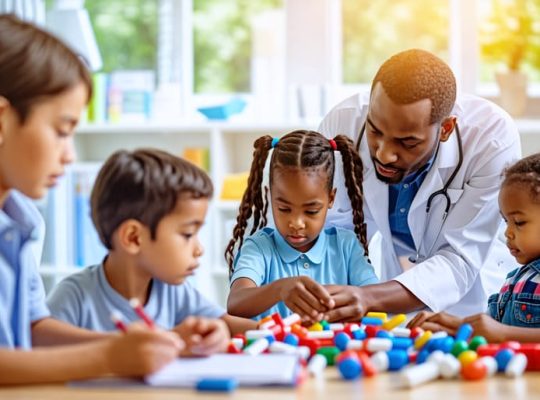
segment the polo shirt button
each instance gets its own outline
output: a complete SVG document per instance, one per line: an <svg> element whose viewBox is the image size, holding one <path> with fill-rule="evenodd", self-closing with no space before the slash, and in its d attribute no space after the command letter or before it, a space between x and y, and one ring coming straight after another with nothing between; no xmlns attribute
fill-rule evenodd
<svg viewBox="0 0 540 400"><path fill-rule="evenodd" d="M13 240L13 233L10 231L9 231L4 234L4 239L5 241L10 242Z"/></svg>
<svg viewBox="0 0 540 400"><path fill-rule="evenodd" d="M521 310L525 311L527 307L526 306L524 303L522 306L521 304Z"/></svg>
<svg viewBox="0 0 540 400"><path fill-rule="evenodd" d="M409 187L409 184L406 183L402 186L406 189Z"/></svg>
<svg viewBox="0 0 540 400"><path fill-rule="evenodd" d="M305 269L308 269L310 265L308 264L310 263L304 263L303 266Z"/></svg>
<svg viewBox="0 0 540 400"><path fill-rule="evenodd" d="M406 208L400 208L400 212L403 213L407 212L406 211Z"/></svg>

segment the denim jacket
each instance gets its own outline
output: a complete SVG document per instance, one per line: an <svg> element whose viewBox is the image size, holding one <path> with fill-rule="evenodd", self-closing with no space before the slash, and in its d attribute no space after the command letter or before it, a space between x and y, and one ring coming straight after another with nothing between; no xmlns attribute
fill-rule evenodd
<svg viewBox="0 0 540 400"><path fill-rule="evenodd" d="M506 280L499 293L491 295L488 300L488 312L491 317L504 324L523 327L536 328L540 328L540 258L526 265L512 271L507 275Z"/></svg>

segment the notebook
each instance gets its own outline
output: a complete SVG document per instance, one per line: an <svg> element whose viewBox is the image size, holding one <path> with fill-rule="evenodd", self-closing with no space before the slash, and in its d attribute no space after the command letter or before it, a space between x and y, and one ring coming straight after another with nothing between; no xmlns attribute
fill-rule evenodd
<svg viewBox="0 0 540 400"><path fill-rule="evenodd" d="M166 387L193 387L200 379L215 378L235 378L241 386L260 386L272 385L295 386L300 368L298 355L286 354L266 354L255 356L236 354L217 354L206 358L180 358L155 373L146 376L144 380L149 386Z"/></svg>

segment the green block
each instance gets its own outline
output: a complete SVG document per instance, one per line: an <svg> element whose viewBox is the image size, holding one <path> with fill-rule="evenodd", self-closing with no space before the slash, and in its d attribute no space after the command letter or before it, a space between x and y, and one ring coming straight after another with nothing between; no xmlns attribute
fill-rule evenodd
<svg viewBox="0 0 540 400"><path fill-rule="evenodd" d="M469 349L475 351L476 351L479 346L488 344L487 343L487 340L482 336L477 336L473 337L469 344Z"/></svg>
<svg viewBox="0 0 540 400"><path fill-rule="evenodd" d="M333 346L328 346L324 347L318 348L316 353L322 355L326 358L328 367L329 366L334 365L334 361L336 356L340 353L340 351L337 347Z"/></svg>
<svg viewBox="0 0 540 400"><path fill-rule="evenodd" d="M451 353L452 354L457 358L463 351L468 350L468 345L466 341L460 340L455 342L452 348Z"/></svg>

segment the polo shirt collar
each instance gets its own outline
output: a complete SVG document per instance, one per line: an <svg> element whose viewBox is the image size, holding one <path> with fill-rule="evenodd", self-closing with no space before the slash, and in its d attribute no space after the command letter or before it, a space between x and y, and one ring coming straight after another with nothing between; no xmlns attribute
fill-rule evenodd
<svg viewBox="0 0 540 400"><path fill-rule="evenodd" d="M294 263L299 257L303 255L309 259L314 264L321 264L327 245L328 238L324 228L320 233L313 247L308 252L304 253L300 252L287 243L287 242L277 230L274 230L274 239L277 251L284 263Z"/></svg>

